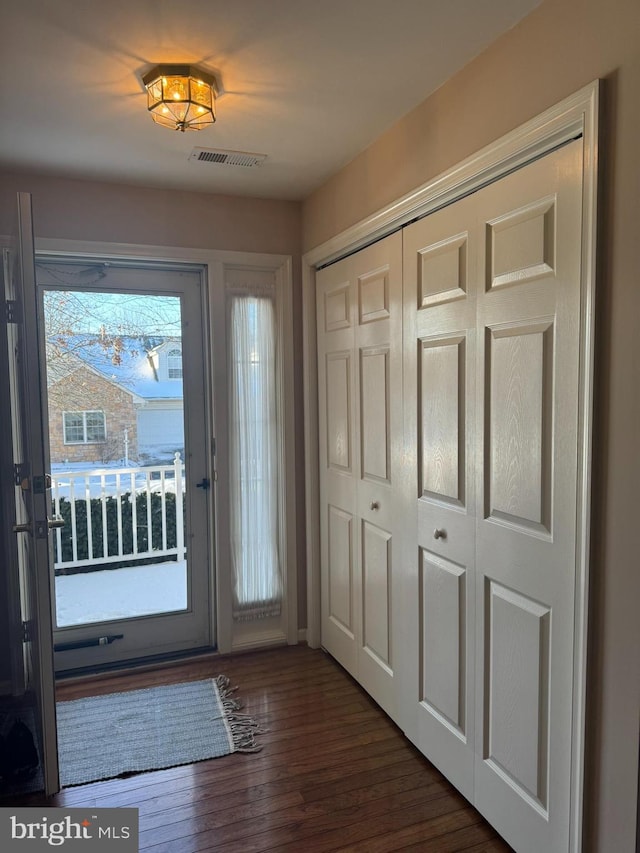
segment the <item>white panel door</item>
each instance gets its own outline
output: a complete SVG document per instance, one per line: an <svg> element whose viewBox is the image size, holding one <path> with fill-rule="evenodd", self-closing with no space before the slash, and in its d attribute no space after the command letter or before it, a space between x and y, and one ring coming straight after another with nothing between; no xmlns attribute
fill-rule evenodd
<svg viewBox="0 0 640 853"><path fill-rule="evenodd" d="M475 483L473 455L475 364L476 287L475 274L478 236L475 232L475 199L469 197L407 227L404 232L404 382L405 440L408 464L403 494L405 543L402 582L403 617L401 621L403 697L401 719L407 735L468 798L473 799L475 552Z"/></svg>
<svg viewBox="0 0 640 853"><path fill-rule="evenodd" d="M516 850L528 853L568 850L570 813L578 451L580 407L582 143L577 140L407 228L403 231L403 365L397 364L394 276L380 273L390 261L366 253L382 250L390 238L318 273L318 321L322 553L322 643L365 686L436 766L470 799ZM395 415L403 405L403 432Z"/></svg>
<svg viewBox="0 0 640 853"><path fill-rule="evenodd" d="M354 458L356 405L355 392L355 339L353 299L353 286L335 265L318 273L318 377L320 433L321 579L322 645L357 679L357 638L360 616L357 600L359 594L357 520L357 462Z"/></svg>
<svg viewBox="0 0 640 853"><path fill-rule="evenodd" d="M398 494L402 445L402 330L401 235L397 233L317 273L318 360L319 370L322 601L322 644L365 688L392 717L397 706L394 673L398 652L394 645L394 629L399 601L395 592L400 547Z"/></svg>
<svg viewBox="0 0 640 853"><path fill-rule="evenodd" d="M406 464L403 491L406 542L402 576L402 722L409 737L480 810L516 850L534 853L567 850L569 837L578 446L582 147L578 140L404 230L404 388Z"/></svg>
<svg viewBox="0 0 640 853"><path fill-rule="evenodd" d="M582 141L576 141L477 193L479 241L478 265L476 486L477 490L476 575L476 736L475 805L518 851L551 853L568 849L570 799L579 396Z"/></svg>

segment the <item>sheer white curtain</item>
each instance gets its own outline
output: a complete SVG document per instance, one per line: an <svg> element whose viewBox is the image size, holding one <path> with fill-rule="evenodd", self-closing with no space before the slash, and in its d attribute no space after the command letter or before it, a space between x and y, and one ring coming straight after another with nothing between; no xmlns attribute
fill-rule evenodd
<svg viewBox="0 0 640 853"><path fill-rule="evenodd" d="M231 292L230 297L230 451L231 543L234 589L234 619L247 619L280 614L282 585L278 548L279 504L276 384L276 322L273 299L269 296Z"/></svg>

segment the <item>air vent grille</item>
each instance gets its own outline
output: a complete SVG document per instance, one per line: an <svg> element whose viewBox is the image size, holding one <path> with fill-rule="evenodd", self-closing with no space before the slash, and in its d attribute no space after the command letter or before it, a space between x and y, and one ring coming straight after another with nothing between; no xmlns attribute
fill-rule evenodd
<svg viewBox="0 0 640 853"><path fill-rule="evenodd" d="M209 164L250 168L261 166L268 155L247 152L217 149L194 148L189 157L190 161Z"/></svg>

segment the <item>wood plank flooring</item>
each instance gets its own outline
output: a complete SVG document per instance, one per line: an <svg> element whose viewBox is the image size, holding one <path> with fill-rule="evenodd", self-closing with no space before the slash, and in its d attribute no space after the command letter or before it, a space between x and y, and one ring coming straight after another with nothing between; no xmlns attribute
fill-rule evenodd
<svg viewBox="0 0 640 853"><path fill-rule="evenodd" d="M77 682L62 682L57 688L58 700L226 674L236 686L245 712L258 719L266 731L259 737L264 749L257 754L233 755L185 766L65 789L47 804L70 807L137 807L140 815L140 850L149 853L194 853L199 850L220 853L328 853L333 850L354 853L387 853L398 850L443 853L508 853L511 849L469 804L405 738L400 731L357 684L325 653L299 646L228 657L210 658L149 671L97 677Z"/></svg>

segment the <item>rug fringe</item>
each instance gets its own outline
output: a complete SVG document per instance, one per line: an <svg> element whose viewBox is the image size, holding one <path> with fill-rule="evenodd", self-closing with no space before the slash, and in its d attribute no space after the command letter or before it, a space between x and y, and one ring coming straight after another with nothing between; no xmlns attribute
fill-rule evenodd
<svg viewBox="0 0 640 853"><path fill-rule="evenodd" d="M235 752L246 753L255 753L262 750L262 746L256 742L255 736L265 732L252 716L239 712L243 704L233 696L238 687L232 687L229 677L220 674L214 679L217 686L224 711L232 736Z"/></svg>

